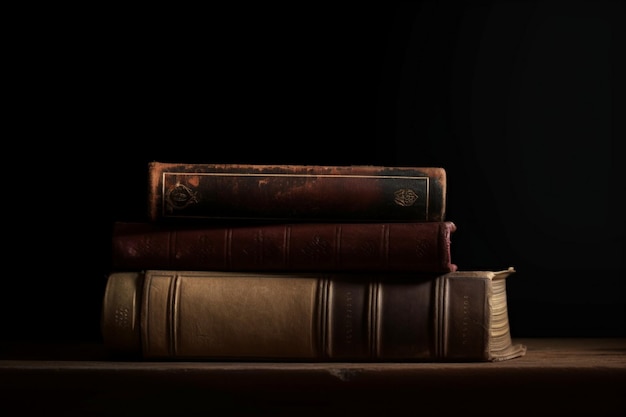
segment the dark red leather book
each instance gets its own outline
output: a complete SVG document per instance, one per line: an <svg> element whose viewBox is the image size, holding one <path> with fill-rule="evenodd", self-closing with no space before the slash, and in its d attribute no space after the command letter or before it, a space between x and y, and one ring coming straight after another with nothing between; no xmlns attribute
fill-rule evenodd
<svg viewBox="0 0 626 417"><path fill-rule="evenodd" d="M152 221L168 219L247 219L293 221L445 221L446 195L446 173L443 168L431 167L332 166L292 165L188 164L150 162L148 172L148 206L149 216Z"/></svg>
<svg viewBox="0 0 626 417"><path fill-rule="evenodd" d="M280 270L303 271L371 271L444 272L455 271L457 267L451 261L451 235L456 229L454 222L440 222L378 223L261 223L239 225L213 224L176 225L151 222L118 222L114 224L112 240L112 261L114 268L122 270L161 269L263 271Z"/></svg>

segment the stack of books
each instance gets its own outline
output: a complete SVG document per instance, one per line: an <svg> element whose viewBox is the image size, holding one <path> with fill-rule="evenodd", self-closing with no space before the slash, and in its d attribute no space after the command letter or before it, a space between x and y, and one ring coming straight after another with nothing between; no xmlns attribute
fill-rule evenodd
<svg viewBox="0 0 626 417"><path fill-rule="evenodd" d="M150 359L192 360L295 361L503 361L524 355L526 347L512 342L507 310L506 279L515 271L461 271L451 258L451 238L457 226L445 218L447 181L445 169L437 167L328 166L302 165L188 164L153 162L148 165L147 218L144 222L116 222L112 238L113 270L109 276L103 302L102 331L105 344L112 352Z"/></svg>

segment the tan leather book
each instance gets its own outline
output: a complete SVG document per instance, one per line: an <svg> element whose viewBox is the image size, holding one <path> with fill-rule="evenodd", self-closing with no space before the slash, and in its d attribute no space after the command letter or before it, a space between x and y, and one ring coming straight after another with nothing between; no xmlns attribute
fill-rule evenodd
<svg viewBox="0 0 626 417"><path fill-rule="evenodd" d="M154 161L148 165L148 207L150 220L181 219L252 219L304 221L445 221L446 195L446 171L439 167L328 166L302 165L201 164L164 163Z"/></svg>
<svg viewBox="0 0 626 417"><path fill-rule="evenodd" d="M501 361L525 355L525 346L512 343L506 300L506 279L514 270L503 271L460 271L417 279L414 275L314 274L148 270L144 272L118 272L110 274L105 292L102 315L102 332L105 345L113 352L136 354L147 359L192 360L355 361Z"/></svg>
<svg viewBox="0 0 626 417"><path fill-rule="evenodd" d="M456 270L457 266L451 261L451 235L457 228L452 222L372 223L356 223L230 224L200 224L174 225L157 222L115 222L112 235L112 265L118 270L167 269L192 270L285 271L386 271L431 272L445 273Z"/></svg>

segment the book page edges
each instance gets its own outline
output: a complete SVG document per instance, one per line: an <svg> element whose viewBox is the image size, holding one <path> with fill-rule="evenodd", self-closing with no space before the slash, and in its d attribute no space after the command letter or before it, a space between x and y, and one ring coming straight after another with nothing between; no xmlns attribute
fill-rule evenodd
<svg viewBox="0 0 626 417"><path fill-rule="evenodd" d="M490 343L489 356L489 361L503 361L512 359L526 355L527 348L525 345L513 342L511 338L510 325L508 318L508 308L506 296L506 290L504 290L502 302L502 315L501 320L505 320L505 324L503 327L505 332L504 337L506 337L506 346L502 349L497 349ZM514 267L509 267L508 269L494 272L492 280L504 280L514 274L516 271ZM495 306L491 306L492 310L492 314ZM493 337L489 339L491 343L493 341ZM496 317L491 318L495 321ZM503 283L504 287L507 284Z"/></svg>
<svg viewBox="0 0 626 417"><path fill-rule="evenodd" d="M110 275L103 302L101 324L104 341L108 349L119 353L136 354L142 350L140 322L140 298L142 294L143 274L138 272L118 272ZM488 324L484 345L484 360L491 361L501 361L523 356L526 352L526 347L520 344L513 344L511 340L506 302L506 296L504 292L504 304L501 300L498 305L493 305L493 293L498 291L502 300L505 281L501 281L515 272L513 268L501 271L459 271L449 273L443 276L454 276L462 279L474 277L485 283L485 318ZM492 332L492 323L494 319L494 311L498 308L505 311L499 314L500 319L496 330ZM492 289L497 280L501 289ZM443 332L447 333L449 322ZM492 343L495 331L496 342Z"/></svg>
<svg viewBox="0 0 626 417"><path fill-rule="evenodd" d="M447 284L442 287L446 296L439 301L446 303L440 307L444 315L439 322L442 327L439 339L441 346L440 354L444 360L464 360L465 351L473 345L471 349L485 361L501 361L523 356L526 352L526 346L512 342L508 317L508 307L506 303L506 279L516 272L512 266L504 270L494 271L455 271L442 276ZM467 338L463 336L469 323L476 323L475 320L483 320L485 328L484 335L482 342L474 338ZM483 306L479 307L475 298L478 294L475 286L469 284L474 278L484 282L484 297ZM483 345L481 355L478 351L481 344ZM471 319L475 315L483 318ZM462 305L469 301L468 307ZM474 297L474 302L470 301Z"/></svg>

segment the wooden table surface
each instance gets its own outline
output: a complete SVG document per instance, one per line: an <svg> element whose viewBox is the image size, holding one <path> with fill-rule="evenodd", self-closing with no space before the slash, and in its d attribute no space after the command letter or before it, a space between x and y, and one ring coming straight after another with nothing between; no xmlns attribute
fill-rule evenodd
<svg viewBox="0 0 626 417"><path fill-rule="evenodd" d="M112 360L99 345L78 345L0 344L0 415L46 415L54 409L54 415L249 415L359 415L464 415L533 416L552 415L626 416L626 339L543 339L516 339L528 347L525 357L502 362L484 363L345 363L180 362ZM9 414L1 413L2 409L11 410Z"/></svg>

